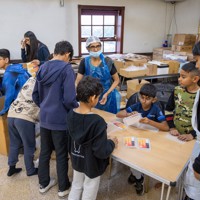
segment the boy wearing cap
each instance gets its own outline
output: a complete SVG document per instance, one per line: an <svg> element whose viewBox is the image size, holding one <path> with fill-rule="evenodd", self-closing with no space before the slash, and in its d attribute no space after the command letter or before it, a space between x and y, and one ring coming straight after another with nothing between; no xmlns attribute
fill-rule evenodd
<svg viewBox="0 0 200 200"><path fill-rule="evenodd" d="M103 91L99 98L100 100L96 106L96 108L110 112L116 114L120 109L120 95L116 88L119 83L119 77L117 71L111 58L107 57L104 57L101 50L101 42L99 38L95 36L92 36L87 39L86 43L86 47L89 53L89 56L83 59L80 63L76 80L76 86L84 76L91 76L100 79L100 81L103 86Z"/></svg>
<svg viewBox="0 0 200 200"><path fill-rule="evenodd" d="M28 79L30 76L27 71L23 68L21 64L10 64L10 54L9 50L5 49L0 49L0 69L5 69L5 72L3 77L2 86L3 92L5 95L5 100L3 109L0 111L0 115L4 115L8 110L11 104L16 98L20 90L24 84Z"/></svg>

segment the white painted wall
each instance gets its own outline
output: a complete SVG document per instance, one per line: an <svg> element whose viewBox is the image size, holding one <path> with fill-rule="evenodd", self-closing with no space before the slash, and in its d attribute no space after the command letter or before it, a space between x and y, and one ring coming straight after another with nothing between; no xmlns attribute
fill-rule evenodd
<svg viewBox="0 0 200 200"><path fill-rule="evenodd" d="M59 0L8 0L4 1L2 0L0 8L0 48L8 48L11 52L11 57L14 59L20 59L20 42L25 32L29 30L33 31L39 39L48 46L51 52L53 51L55 43L61 40L67 40L71 42L75 50L75 55L78 55L78 4L83 5L96 5L119 6L125 6L124 48L124 52L151 52L154 47L161 46L169 29L170 22L173 15L173 7L172 5L161 0L81 0L64 0L64 7L60 7ZM198 24L200 15L200 0L186 0L185 2L177 3L176 6L176 18L178 30L179 33L197 33ZM172 22L170 33L177 32L173 21Z"/></svg>

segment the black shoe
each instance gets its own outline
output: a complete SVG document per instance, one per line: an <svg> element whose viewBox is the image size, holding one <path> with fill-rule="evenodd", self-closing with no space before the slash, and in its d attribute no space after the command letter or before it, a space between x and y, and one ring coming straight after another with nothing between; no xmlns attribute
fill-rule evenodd
<svg viewBox="0 0 200 200"><path fill-rule="evenodd" d="M128 178L128 183L131 184L135 184L136 182L136 177L131 173L129 177Z"/></svg>
<svg viewBox="0 0 200 200"><path fill-rule="evenodd" d="M32 173L26 176L31 176L39 174L38 173L38 168L35 168L35 171Z"/></svg>
<svg viewBox="0 0 200 200"><path fill-rule="evenodd" d="M144 193L144 178L143 175L140 179L136 179L136 182L135 187L137 195L142 196Z"/></svg>
<svg viewBox="0 0 200 200"><path fill-rule="evenodd" d="M22 171L22 168L16 168L15 164L14 166L10 166L9 170L7 174L7 176L11 176Z"/></svg>

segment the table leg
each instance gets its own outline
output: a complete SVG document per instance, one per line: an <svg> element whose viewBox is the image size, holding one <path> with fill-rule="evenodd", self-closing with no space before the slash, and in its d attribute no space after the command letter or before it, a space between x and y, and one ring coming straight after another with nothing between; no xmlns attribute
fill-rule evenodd
<svg viewBox="0 0 200 200"><path fill-rule="evenodd" d="M145 190L144 189L145 193L148 193L149 189L149 176L145 175L145 180L144 184Z"/></svg>
<svg viewBox="0 0 200 200"><path fill-rule="evenodd" d="M169 199L170 192L171 190L171 186L168 186L168 189L166 199L167 200Z"/></svg>
<svg viewBox="0 0 200 200"><path fill-rule="evenodd" d="M165 185L166 184L162 183L161 196L160 200L163 200L164 193L164 189Z"/></svg>
<svg viewBox="0 0 200 200"><path fill-rule="evenodd" d="M108 174L109 172L108 178L110 179L111 178L112 164L112 159L110 155L109 161L109 165Z"/></svg>

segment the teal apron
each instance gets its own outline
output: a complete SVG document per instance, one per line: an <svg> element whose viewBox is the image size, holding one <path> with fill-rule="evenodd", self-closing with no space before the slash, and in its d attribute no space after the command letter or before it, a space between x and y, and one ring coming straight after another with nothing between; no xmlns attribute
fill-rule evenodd
<svg viewBox="0 0 200 200"><path fill-rule="evenodd" d="M96 67L92 66L90 56L86 57L85 60L85 75L95 77L93 78L98 78L103 86L103 92L100 96L99 101L101 100L104 94L108 91L112 84L112 78L110 74L110 72L104 57L103 54L100 54L100 58L102 62L103 66L101 67ZM116 114L120 109L120 96L119 92L115 89L108 95L106 104L105 105L101 105L98 101L98 103L95 108Z"/></svg>

